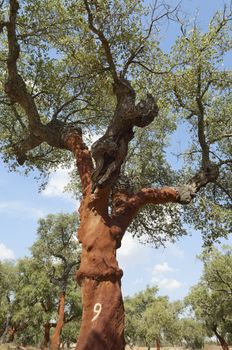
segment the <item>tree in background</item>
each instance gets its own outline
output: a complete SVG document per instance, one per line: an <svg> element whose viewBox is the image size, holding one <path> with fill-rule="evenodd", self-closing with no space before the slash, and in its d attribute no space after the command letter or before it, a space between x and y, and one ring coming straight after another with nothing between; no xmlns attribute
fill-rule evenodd
<svg viewBox="0 0 232 350"><path fill-rule="evenodd" d="M143 291L125 299L126 319L126 334L128 343L145 346L149 349L152 347L156 346L157 350L160 350L160 348L162 341L172 341L176 336L178 329L178 314L180 310L180 302L170 303L168 297L160 296L156 296L157 288L153 287L147 287L147 289Z"/></svg>
<svg viewBox="0 0 232 350"><path fill-rule="evenodd" d="M45 269L44 264L41 264L32 257L28 258L24 258L17 261L18 279L18 287L15 294L16 306L13 318L15 323L19 325L18 330L16 333L18 342L25 345L30 344L34 345L41 344L42 348L48 347L50 339L50 328L56 326L52 320L56 311L59 291L51 284L50 279Z"/></svg>
<svg viewBox="0 0 232 350"><path fill-rule="evenodd" d="M46 269L46 273L49 277L52 284L58 287L59 293L58 319L51 340L51 349L55 350L59 348L60 340L60 336L65 319L65 297L69 282L75 275L76 269L79 265L80 261L81 248L77 249L77 243L75 231L78 222L76 214L59 214L57 215L49 215L44 219L40 219L37 232L38 234L38 238L31 248L32 253L34 258ZM79 315L70 315L71 319Z"/></svg>
<svg viewBox="0 0 232 350"><path fill-rule="evenodd" d="M231 146L229 142L231 121L231 103L229 83L232 74L221 68L220 62L231 46L229 37L231 13L227 6L222 13L217 12L210 23L208 31L202 34L195 24L193 30L188 31L183 24L177 8L173 10L167 4L156 2L149 16L140 0L122 1L74 1L70 0L28 1L7 0L1 2L1 54L1 124L0 128L1 150L5 161L13 170L20 164L26 172L37 167L44 175L61 166L69 167L75 159L81 193L80 220L78 238L83 247L81 262L77 277L82 289L83 303L82 324L76 348L124 350L124 311L121 293L121 282L122 272L116 260L116 252L128 226L134 235L140 236L145 233L148 240L158 245L186 233L182 222L189 222L202 229L206 244L228 233L231 225L231 173ZM176 172L166 158L168 138L183 121L184 126L185 138L189 140L190 150L186 151L182 170ZM182 33L170 55L164 54L159 47L159 25L170 18L180 22ZM85 143L89 133L101 136L89 149ZM188 209L184 210L182 204L190 204Z"/></svg>
<svg viewBox="0 0 232 350"><path fill-rule="evenodd" d="M224 350L229 350L227 339L230 339L232 331L232 273L231 275L232 267L232 251L231 247L225 246L222 252L215 248L209 251L205 250L200 257L204 265L203 274L199 283L193 287L186 299L186 301L192 308L197 318L203 322L210 336L215 335L220 344Z"/></svg>
<svg viewBox="0 0 232 350"><path fill-rule="evenodd" d="M178 323L179 331L179 335L180 345L185 347L186 348L197 349L201 349L205 346L204 345L205 338L207 334L204 325L200 322L193 318L188 318L184 317L179 319Z"/></svg>
<svg viewBox="0 0 232 350"><path fill-rule="evenodd" d="M64 310L62 310L62 328L60 325L60 311L58 314L60 302L60 285L51 280L50 272L54 269L58 270L57 275L62 269L58 262L52 262L52 256L48 258L47 262L38 261L34 256L31 258L20 259L17 264L19 277L18 280L18 286L16 290L15 300L16 306L12 318L17 327L16 339L18 343L25 344L36 345L40 344L41 348L48 348L55 345L52 341L54 337L56 341L56 332L51 338L51 329L57 330L57 325L59 322L59 327L58 342L64 324L72 323L76 324L80 322L81 312L81 305L80 294L75 281L73 273L69 273L65 291ZM64 335L63 339L65 342L66 338ZM70 255L73 253L70 250ZM34 245L39 241L37 240Z"/></svg>
<svg viewBox="0 0 232 350"><path fill-rule="evenodd" d="M14 311L14 306L15 292L17 284L17 276L15 267L13 263L5 261L6 262L0 262L0 282L1 280L0 287L0 344L10 340L14 337L14 333L12 325L12 318Z"/></svg>
<svg viewBox="0 0 232 350"><path fill-rule="evenodd" d="M80 293L75 280L76 268L78 266L80 258L80 248L78 251L75 233L75 228L77 224L77 219L76 215L59 214L57 215L49 215L45 218L39 221L38 231L38 237L31 249L32 257L18 260L16 265L9 263L0 264L1 272L1 318L6 327L1 332L3 341L13 341L15 334L17 342L24 344L41 345L42 349L50 347L54 349L59 347L61 331L64 324L71 324L71 329L80 322L81 312L81 306ZM70 341L71 334L67 334L62 337L63 342ZM52 338L50 334L52 328L54 330Z"/></svg>

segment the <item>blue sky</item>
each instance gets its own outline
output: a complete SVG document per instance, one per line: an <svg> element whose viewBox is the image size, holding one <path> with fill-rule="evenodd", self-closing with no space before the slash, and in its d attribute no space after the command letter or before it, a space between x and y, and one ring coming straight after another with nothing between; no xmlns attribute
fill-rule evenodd
<svg viewBox="0 0 232 350"><path fill-rule="evenodd" d="M77 208L77 203L67 194L63 193L63 187L68 181L68 171L61 169L51 175L47 188L42 193L38 193L38 184L32 174L26 178L17 173L9 173L0 161L0 169L1 173L0 184L0 259L11 258L19 258L29 254L28 247L35 241L37 221L40 217L50 213L67 212L74 212ZM122 247L118 253L119 264L124 269L124 276L122 282L124 295L132 294L143 289L149 284L159 284L161 294L169 295L172 300L182 298L187 294L189 287L197 282L201 273L201 263L196 259L196 255L200 253L202 243L199 232L191 231L192 236L182 238L175 244L170 244L165 248L155 249L140 244L128 234L124 236ZM204 30L210 18L216 10L222 6L223 2L219 0L183 0L183 7L193 18L198 7L198 22ZM171 23L164 36L162 47L168 50L177 34L177 26ZM180 139L175 141L181 148L181 134ZM231 236L227 243L232 244ZM175 4L174 0L169 2Z"/></svg>

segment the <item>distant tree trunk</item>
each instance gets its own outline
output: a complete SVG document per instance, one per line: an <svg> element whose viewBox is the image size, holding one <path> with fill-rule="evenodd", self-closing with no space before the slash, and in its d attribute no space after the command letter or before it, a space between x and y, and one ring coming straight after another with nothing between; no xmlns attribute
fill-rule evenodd
<svg viewBox="0 0 232 350"><path fill-rule="evenodd" d="M12 327L8 329L7 336L7 342L13 342L14 340L15 334L17 330L17 328L13 323L13 326Z"/></svg>
<svg viewBox="0 0 232 350"><path fill-rule="evenodd" d="M45 349L49 347L50 345L50 333L51 325L49 321L47 321L44 326L44 338L43 342L41 346L41 349Z"/></svg>
<svg viewBox="0 0 232 350"><path fill-rule="evenodd" d="M57 350L59 347L60 341L60 337L64 321L64 315L65 297L65 292L62 291L60 294L59 304L58 311L58 320L53 334L51 340L51 344L50 348L53 350Z"/></svg>
<svg viewBox="0 0 232 350"><path fill-rule="evenodd" d="M5 327L5 328L2 335L0 339L0 344L5 343L6 341L7 336L9 328L10 320L11 316L9 313L6 318Z"/></svg>
<svg viewBox="0 0 232 350"><path fill-rule="evenodd" d="M226 341L218 332L216 327L215 326L213 330L214 332L214 333L216 336L223 350L229 350L229 347Z"/></svg>
<svg viewBox="0 0 232 350"><path fill-rule="evenodd" d="M78 281L81 286L83 309L81 327L76 349L81 350L125 350L124 329L124 309L121 291L121 284L122 270L119 269L116 257L116 251L122 232L119 227L114 226L112 220L108 214L108 193L106 192L99 200L92 195L85 199L81 205L80 212L81 222L78 234L79 241L82 243L82 253L81 264L77 276Z"/></svg>
<svg viewBox="0 0 232 350"><path fill-rule="evenodd" d="M158 337L156 340L156 346L157 350L160 350L160 340Z"/></svg>

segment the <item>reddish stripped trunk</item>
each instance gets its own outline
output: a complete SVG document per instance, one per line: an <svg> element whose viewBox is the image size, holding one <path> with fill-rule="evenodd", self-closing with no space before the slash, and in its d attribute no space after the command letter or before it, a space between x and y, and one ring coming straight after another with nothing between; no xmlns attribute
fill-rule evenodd
<svg viewBox="0 0 232 350"><path fill-rule="evenodd" d="M61 292L60 296L58 312L58 319L53 335L51 339L51 348L52 350L56 350L59 348L60 342L60 337L64 321L64 315L65 297L65 293L63 292Z"/></svg>
<svg viewBox="0 0 232 350"><path fill-rule="evenodd" d="M160 341L157 337L156 342L156 349L159 350L160 350Z"/></svg>
<svg viewBox="0 0 232 350"><path fill-rule="evenodd" d="M229 350L229 347L226 341L218 332L216 328L213 330L223 350Z"/></svg>
<svg viewBox="0 0 232 350"><path fill-rule="evenodd" d="M77 274L77 279L81 286L83 307L82 322L76 350L125 350L124 331L124 310L121 292L121 280L122 272L119 268L116 258L116 250L122 235L120 228L114 225L107 212L107 208L108 192L99 200L91 194L82 204L80 212L81 218L81 224L79 230L78 237L82 244L82 256L80 268Z"/></svg>

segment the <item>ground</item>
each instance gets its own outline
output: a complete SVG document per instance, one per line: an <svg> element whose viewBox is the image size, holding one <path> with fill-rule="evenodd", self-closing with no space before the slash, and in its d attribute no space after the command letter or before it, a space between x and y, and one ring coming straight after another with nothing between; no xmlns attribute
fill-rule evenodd
<svg viewBox="0 0 232 350"><path fill-rule="evenodd" d="M17 348L15 344L9 343L11 344L4 344L0 345L0 350L16 350ZM221 350L223 349L219 346L213 345L206 345L204 348L204 350ZM187 350L187 349L180 347L161 347L161 350ZM29 346L25 348L21 347L18 349L25 350L41 350L38 348L30 346ZM133 350L147 350L147 348L145 347L134 347ZM127 346L126 349L127 350L132 350L131 348ZM151 350L156 350L156 348L151 348ZM232 350L232 347L230 347L230 350ZM73 348L71 349L73 350Z"/></svg>

